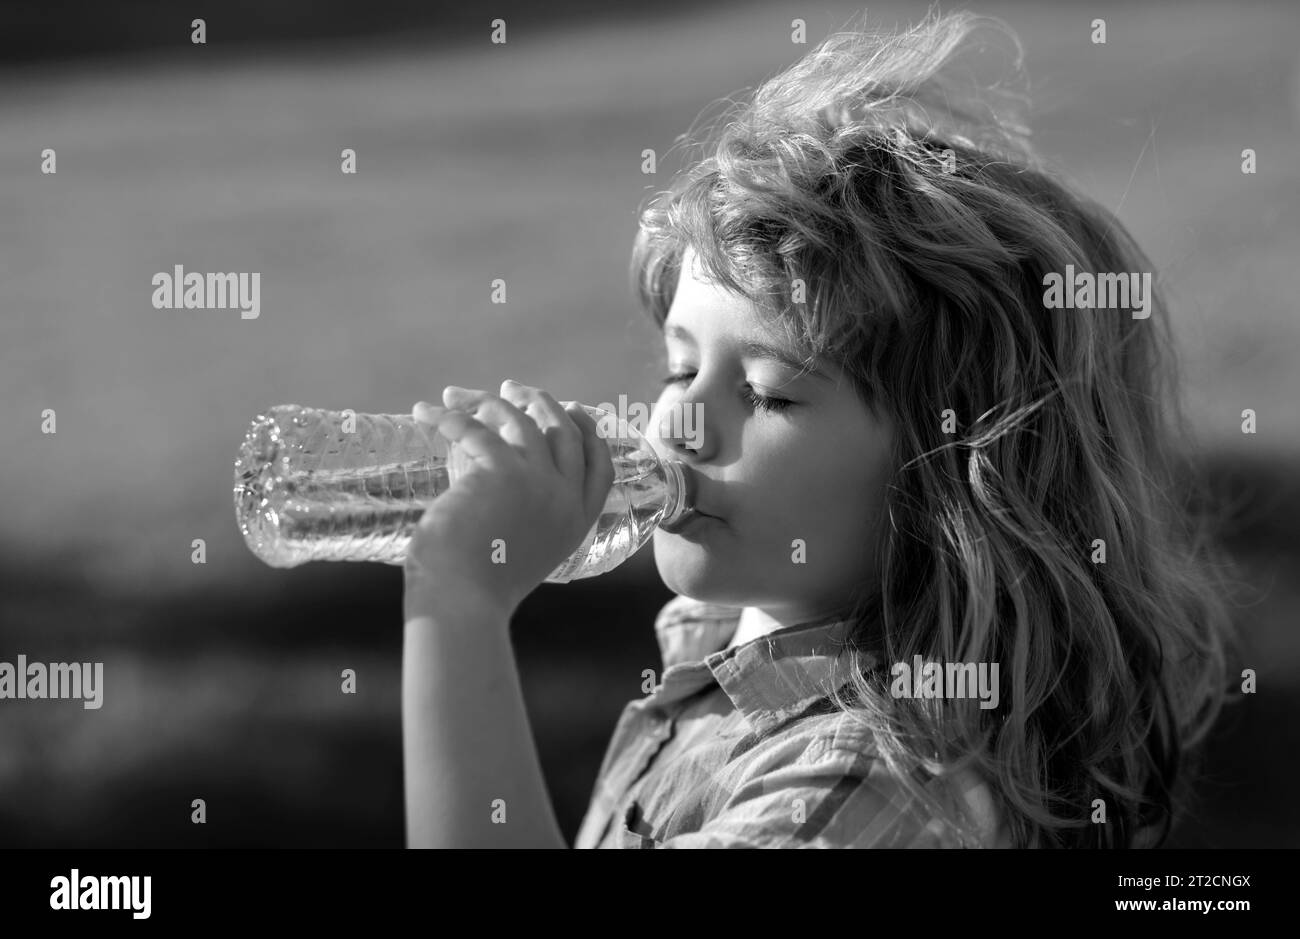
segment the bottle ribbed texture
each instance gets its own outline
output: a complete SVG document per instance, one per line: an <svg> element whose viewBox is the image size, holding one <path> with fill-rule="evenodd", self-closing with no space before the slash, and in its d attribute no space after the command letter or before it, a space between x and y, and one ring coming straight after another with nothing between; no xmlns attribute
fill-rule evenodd
<svg viewBox="0 0 1300 939"><path fill-rule="evenodd" d="M440 434L408 415L356 414L280 404L253 419L235 462L234 494L237 522L252 552L272 567L289 567L315 560L371 561L401 565L426 502L450 488L448 458L456 452ZM620 421L614 434L606 434L617 476L601 516L579 547L547 580L561 583L611 570L638 549L677 500L679 483L635 432ZM610 416L598 409L583 406L597 421Z"/></svg>

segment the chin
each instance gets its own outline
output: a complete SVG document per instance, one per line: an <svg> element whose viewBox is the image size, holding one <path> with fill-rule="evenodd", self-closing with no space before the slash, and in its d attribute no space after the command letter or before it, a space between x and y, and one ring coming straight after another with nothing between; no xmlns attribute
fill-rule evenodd
<svg viewBox="0 0 1300 939"><path fill-rule="evenodd" d="M655 564L661 578L667 587L676 593L701 601L731 606L736 605L743 606L747 594L746 585L732 564L722 561L716 552L666 532L656 531L653 538Z"/></svg>

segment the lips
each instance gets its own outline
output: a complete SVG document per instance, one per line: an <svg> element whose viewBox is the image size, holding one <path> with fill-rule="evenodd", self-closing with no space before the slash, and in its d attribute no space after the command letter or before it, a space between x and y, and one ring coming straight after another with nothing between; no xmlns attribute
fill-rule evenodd
<svg viewBox="0 0 1300 939"><path fill-rule="evenodd" d="M694 511L700 515L705 516L719 520L723 520L721 515L712 510L713 502L712 493L708 491L713 485L697 471L696 476L696 485Z"/></svg>
<svg viewBox="0 0 1300 939"><path fill-rule="evenodd" d="M672 534L677 534L683 537L691 538L693 532L702 527L708 527L708 522L721 521L714 517L695 511L689 514L675 525L664 529Z"/></svg>
<svg viewBox="0 0 1300 939"><path fill-rule="evenodd" d="M710 510L713 504L712 493L708 491L714 484L696 469L695 474L695 485L693 509L695 513L715 519L721 520L721 516Z"/></svg>
<svg viewBox="0 0 1300 939"><path fill-rule="evenodd" d="M716 484L709 479L693 465L687 464L674 456L673 459L682 464L682 471L687 474L688 494L692 501L691 510L681 521L685 523L697 516L708 518L719 521L726 521L720 516L704 506L712 507L712 494L709 490ZM669 531L673 530L678 526L673 526Z"/></svg>
<svg viewBox="0 0 1300 939"><path fill-rule="evenodd" d="M694 507L676 522L670 525L661 524L662 530L674 534L678 533L692 526L693 522L705 520L723 521L719 517L702 511L698 507Z"/></svg>
<svg viewBox="0 0 1300 939"><path fill-rule="evenodd" d="M696 517L714 520L717 521L725 521L721 517L709 512L707 512L697 506L692 514L692 517Z"/></svg>

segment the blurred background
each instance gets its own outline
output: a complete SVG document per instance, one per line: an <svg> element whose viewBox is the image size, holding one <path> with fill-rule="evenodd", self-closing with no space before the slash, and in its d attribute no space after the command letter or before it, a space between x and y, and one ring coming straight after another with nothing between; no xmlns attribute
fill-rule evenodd
<svg viewBox="0 0 1300 939"><path fill-rule="evenodd" d="M0 8L0 422L0 661L103 661L104 707L85 711L77 701L0 700L0 844L8 846L402 846L404 834L400 733L401 569L373 564L315 564L275 571L253 558L235 526L231 497L232 459L251 416L275 402L398 413L450 383L493 391L509 376L565 399L653 401L658 391L658 335L633 305L626 274L638 203L677 169L672 142L712 102L756 86L859 13L857 4L744 3L492 3L490 11L439 3L249 2L191 5L141 0L117 4L10 2ZM1025 42L1039 148L1135 231L1171 290L1191 415L1213 484L1234 511L1222 534L1257 599L1239 612L1261 691L1219 726L1198 811L1175 832L1174 847L1300 846L1293 776L1300 747L1300 452L1300 322L1292 283L1300 256L1300 11L1293 3L1093 3L1085 6L992 2L970 8L1005 18ZM651 621L669 597L647 547L612 574L538 588L511 624L533 727L560 823L571 841L618 714L659 659ZM261 271L261 312L153 309L151 276L179 264L192 271ZM873 23L902 26L921 17L925 3L872 3ZM356 669L358 694L339 693L341 669ZM657 175L640 173L643 148L661 156ZM206 799L208 824L190 824L192 799ZM493 17L507 20L507 44L489 42ZM1242 409L1257 409L1259 433L1241 433ZM491 280L508 282L508 304L490 303ZM206 44L190 43L192 17L206 18ZM807 21L807 46L790 43L794 17ZM1089 41L1094 17L1107 19L1106 45ZM340 173L342 149L356 149L358 173ZM57 175L39 172L43 149L57 151ZM1257 151L1258 174L1240 172L1245 147ZM57 435L41 434L42 410L57 412ZM206 540L206 564L191 563L194 538Z"/></svg>

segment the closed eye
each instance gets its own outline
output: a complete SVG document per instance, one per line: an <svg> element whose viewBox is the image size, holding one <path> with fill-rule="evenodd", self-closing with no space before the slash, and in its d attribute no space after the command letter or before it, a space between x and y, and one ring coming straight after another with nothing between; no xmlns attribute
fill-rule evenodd
<svg viewBox="0 0 1300 939"><path fill-rule="evenodd" d="M771 412L783 411L795 403L785 399L757 394L747 385L742 397L750 406L762 411ZM688 373L675 373L664 376L660 382L665 386L673 385L689 381L697 373L692 372Z"/></svg>

